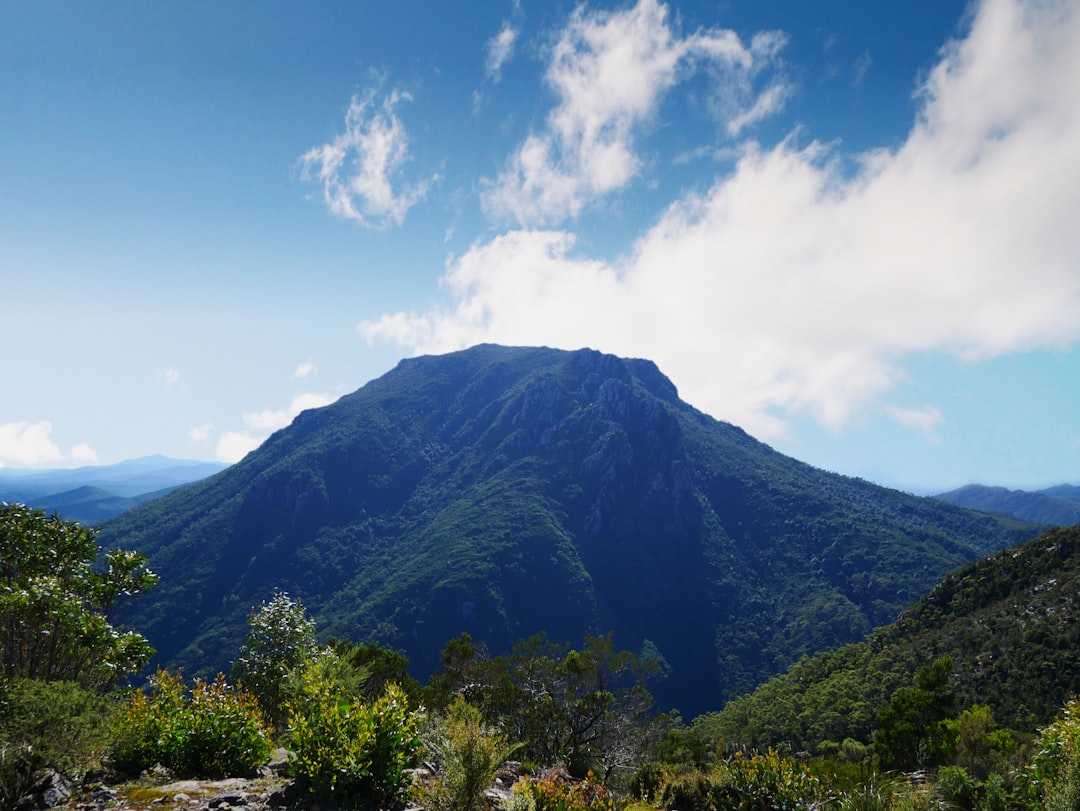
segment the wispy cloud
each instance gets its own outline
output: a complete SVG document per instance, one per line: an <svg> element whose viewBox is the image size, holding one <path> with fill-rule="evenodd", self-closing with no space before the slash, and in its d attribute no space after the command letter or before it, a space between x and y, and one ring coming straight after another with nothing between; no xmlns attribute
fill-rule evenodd
<svg viewBox="0 0 1080 811"><path fill-rule="evenodd" d="M512 59L518 34L516 30L508 20L497 34L488 41L486 49L485 71L489 78L496 82L500 81L502 68Z"/></svg>
<svg viewBox="0 0 1080 811"><path fill-rule="evenodd" d="M1016 0L984 0L971 18L970 33L948 46L920 89L919 119L900 147L866 154L855 173L842 169L833 151L818 144L746 147L731 172L716 176L705 191L676 200L616 263L587 257L568 231L517 230L477 244L449 264L443 279L454 305L421 313L399 313L359 325L368 340L389 340L419 352L451 350L483 341L596 348L655 359L692 403L764 437L781 435L789 414L807 410L826 426L843 426L855 410L879 402L900 376L899 363L909 353L944 352L973 361L1013 351L1066 346L1080 338L1080 231L1074 223L1080 202L1080 21L1077 3L1029 3ZM628 12L592 15L579 10L557 47L548 78L562 98L546 131L527 140L487 198L488 205L526 222L554 219L627 182L639 166L630 144L635 127L654 111L657 95L672 86L683 55L709 47L735 65L753 58L732 34L705 32L683 41L672 36L659 5L644 0ZM934 413L925 410L922 424L933 425Z"/></svg>
<svg viewBox="0 0 1080 811"><path fill-rule="evenodd" d="M71 464L91 464L99 460L97 455L87 443L76 444L65 453L52 438L53 425L48 421L41 421L34 423L20 421L0 424L0 467L22 467L31 468L51 466L63 466Z"/></svg>
<svg viewBox="0 0 1080 811"><path fill-rule="evenodd" d="M497 221L511 220L523 225L549 224L576 217L587 204L626 186L639 173L641 162L635 151L635 136L655 115L659 102L679 81L703 66L708 66L715 80L718 111L737 124L735 132L778 109L783 101L782 85L771 86L759 97L748 91L763 62L772 59L783 38L763 34L747 47L733 31L709 28L681 38L670 26L667 7L654 0L639 0L636 6L620 11L591 11L579 6L552 50L545 80L559 99L541 131L528 136L510 158L506 167L482 194L485 211Z"/></svg>
<svg viewBox="0 0 1080 811"><path fill-rule="evenodd" d="M309 359L299 364L293 374L293 378L304 379L316 375L319 370L313 360Z"/></svg>
<svg viewBox="0 0 1080 811"><path fill-rule="evenodd" d="M164 370L161 375L161 378L166 389L169 390L173 389L180 381L180 371L171 367Z"/></svg>
<svg viewBox="0 0 1080 811"><path fill-rule="evenodd" d="M890 417L903 426L919 431L931 442L937 442L941 440L936 429L944 422L944 418L939 409L931 404L917 409L890 406L885 409Z"/></svg>
<svg viewBox="0 0 1080 811"><path fill-rule="evenodd" d="M308 151L300 159L304 178L321 184L325 203L333 214L371 228L379 229L401 224L410 208L425 198L434 176L409 183L401 180L402 169L409 159L408 136L397 111L399 104L412 99L408 93L396 89L382 95L373 90L362 96L353 97L345 121L345 131L328 143Z"/></svg>

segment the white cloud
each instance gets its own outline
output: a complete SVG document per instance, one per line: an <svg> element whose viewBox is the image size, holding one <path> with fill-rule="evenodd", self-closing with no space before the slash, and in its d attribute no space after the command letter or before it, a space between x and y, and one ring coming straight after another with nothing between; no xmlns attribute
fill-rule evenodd
<svg viewBox="0 0 1080 811"><path fill-rule="evenodd" d="M257 437L245 432L225 432L219 438L216 448L216 456L219 461L229 464L233 464L240 461L250 452L256 449L266 437Z"/></svg>
<svg viewBox="0 0 1080 811"><path fill-rule="evenodd" d="M299 364L293 374L293 378L303 379L317 374L318 369L313 360L309 359Z"/></svg>
<svg viewBox="0 0 1080 811"><path fill-rule="evenodd" d="M503 67L513 56L514 48L518 33L507 20L499 32L487 43L486 50L485 72L493 81L498 82L501 78L501 71Z"/></svg>
<svg viewBox="0 0 1080 811"><path fill-rule="evenodd" d="M409 209L424 198L434 178L421 180L411 184L398 182L401 170L409 158L408 136L396 110L400 102L411 100L410 94L396 89L380 98L374 90L361 97L353 97L345 121L345 132L326 144L310 150L300 158L304 178L322 183L324 201L334 215L374 229L402 224Z"/></svg>
<svg viewBox="0 0 1080 811"><path fill-rule="evenodd" d="M51 437L53 426L48 420L35 423L20 421L0 425L0 467L10 466L31 468L49 466L62 466L68 464L85 464L97 462L98 456L87 443L76 444L65 454Z"/></svg>
<svg viewBox="0 0 1080 811"><path fill-rule="evenodd" d="M909 409L892 406L887 407L886 411L892 419L904 426L921 432L930 442L938 442L940 438L936 430L944 421L943 416L938 408L932 405L927 405L920 409Z"/></svg>
<svg viewBox="0 0 1080 811"><path fill-rule="evenodd" d="M177 369L170 367L165 370L162 374L162 379L166 389L172 390L180 381L180 373Z"/></svg>
<svg viewBox="0 0 1080 811"><path fill-rule="evenodd" d="M826 426L842 427L855 410L877 402L899 377L898 362L908 353L945 352L973 361L1003 353L1069 345L1080 338L1080 148L1080 2L985 0L972 16L970 34L947 47L921 89L919 119L901 147L868 154L852 175L822 146L747 147L729 175L720 176L700 195L687 194L667 209L619 262L609 263L576 254L572 233L518 230L479 244L449 263L443 279L455 302L449 309L397 314L359 325L368 340L390 340L419 352L451 350L483 341L595 348L655 359L690 402L765 437L782 434L787 414L807 410ZM559 47L576 55L551 69L565 84L563 100L550 125L577 158L553 163L554 136L536 136L514 157L515 173L505 186L523 194L521 219L554 211L554 202L578 206L591 193L619 185L637 166L627 144L632 123L653 108L655 94L672 82L675 41L656 23L659 6L644 1L628 13L588 17L579 12ZM599 154L610 155L604 171L584 163ZM618 20L621 50L608 43ZM590 86L600 107L589 113ZM717 38L738 54L734 39Z"/></svg>
<svg viewBox="0 0 1080 811"><path fill-rule="evenodd" d="M246 412L243 416L244 423L250 430L268 433L277 430L286 426L303 410L325 406L332 402L333 398L325 394L317 393L305 393L295 396L286 408L274 410L268 409L257 412Z"/></svg>
<svg viewBox="0 0 1080 811"><path fill-rule="evenodd" d="M217 427L212 423L205 423L200 425L192 426L189 432L189 438L198 442L206 442L214 433Z"/></svg>
<svg viewBox="0 0 1080 811"><path fill-rule="evenodd" d="M662 98L683 78L705 64L712 70L718 98L715 108L736 123L734 132L778 110L785 98L784 84L776 83L759 96L753 93L753 80L764 64L772 61L784 40L776 35L759 35L746 47L732 30L708 29L680 38L669 27L667 7L654 0L639 0L634 7L619 11L590 12L579 6L554 47L545 79L559 98L542 131L526 138L494 182L489 182L482 199L487 214L498 220L512 219L522 225L552 223L575 217L591 202L626 186L639 172L641 162L633 147L636 134L652 119Z"/></svg>

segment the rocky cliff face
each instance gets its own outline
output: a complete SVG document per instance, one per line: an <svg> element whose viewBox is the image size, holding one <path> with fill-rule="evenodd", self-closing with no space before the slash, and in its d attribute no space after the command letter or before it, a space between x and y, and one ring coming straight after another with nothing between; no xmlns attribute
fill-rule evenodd
<svg viewBox="0 0 1080 811"><path fill-rule="evenodd" d="M652 363L594 352L484 346L449 355L413 359L329 407L305 413L226 473L123 516L105 528L104 542L145 550L163 582L131 618L168 660L195 668L226 668L243 634L247 612L278 587L301 596L325 632L403 649L421 679L436 666L445 641L465 630L497 652L541 630L557 641L579 642L585 634L614 631L618 647L656 651L672 669L660 691L662 703L692 712L719 706L724 697L752 686L803 653L853 639L896 613L954 566L1019 539L990 518L819 471L775 453L735 427L713 420L680 401L675 388Z"/></svg>

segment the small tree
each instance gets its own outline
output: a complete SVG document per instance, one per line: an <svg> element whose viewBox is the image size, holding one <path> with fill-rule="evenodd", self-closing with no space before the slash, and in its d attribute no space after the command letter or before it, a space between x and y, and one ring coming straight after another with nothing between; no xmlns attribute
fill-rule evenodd
<svg viewBox="0 0 1080 811"><path fill-rule="evenodd" d="M447 710L445 717L433 719L424 742L425 748L436 762L439 770L429 789L418 791L422 806L433 811L477 811L485 806L484 790L494 781L497 771L518 746L509 744L504 735L488 725L479 709L469 704L460 694Z"/></svg>
<svg viewBox="0 0 1080 811"><path fill-rule="evenodd" d="M303 666L318 654L319 647L316 641L314 621L310 619L300 601L283 592L278 592L249 617L249 632L232 667L232 675L236 682L255 697L264 711L276 727L280 728L286 716L287 688L289 674Z"/></svg>
<svg viewBox="0 0 1080 811"><path fill-rule="evenodd" d="M159 578L148 569L143 554L116 549L105 555L103 569L93 568L99 551L94 530L22 504L0 504L0 663L0 674L7 678L19 677L51 681L73 681L94 689L107 689L122 677L143 667L154 651L142 635L115 627L108 614L120 598L137 595L153 586Z"/></svg>

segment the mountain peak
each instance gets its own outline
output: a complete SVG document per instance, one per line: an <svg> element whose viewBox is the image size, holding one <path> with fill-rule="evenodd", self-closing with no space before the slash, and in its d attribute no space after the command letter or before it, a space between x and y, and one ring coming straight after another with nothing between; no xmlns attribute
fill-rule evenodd
<svg viewBox="0 0 1080 811"><path fill-rule="evenodd" d="M805 653L857 639L873 626L889 620L947 571L1024 535L992 518L818 470L774 452L733 426L712 419L679 400L676 389L651 361L621 358L596 351L483 345L445 355L413 357L336 403L303 414L239 463L204 483L120 516L103 530L102 542L145 551L163 583L137 606L133 622L170 661L193 668L224 668L240 643L248 610L279 588L301 597L327 634L393 646L408 654L418 677L437 667L443 644L466 630L496 653L541 630L558 642L579 643L584 635L612 632L621 648L659 650L672 674L657 691L666 705L700 711L751 687Z"/></svg>

